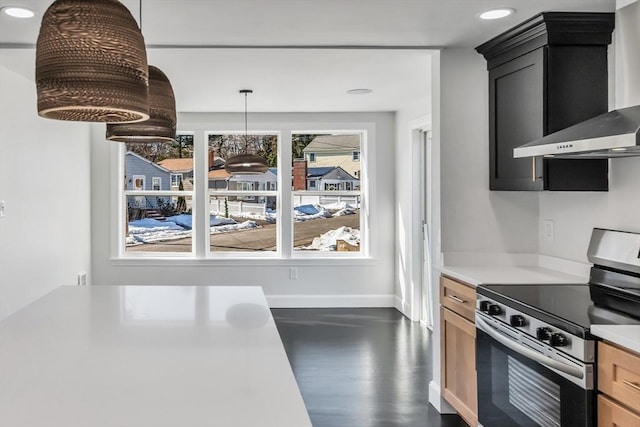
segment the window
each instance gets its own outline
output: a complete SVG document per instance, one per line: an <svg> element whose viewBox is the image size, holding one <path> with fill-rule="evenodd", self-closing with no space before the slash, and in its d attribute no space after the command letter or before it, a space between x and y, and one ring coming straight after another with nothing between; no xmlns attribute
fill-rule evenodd
<svg viewBox="0 0 640 427"><path fill-rule="evenodd" d="M293 248L295 253L324 252L361 252L360 232L361 228L360 210L362 193L354 190L355 183L359 183L359 179L353 175L360 167L359 155L362 142L362 134L336 134L294 135L293 138L300 141L308 141L308 146L323 150L322 160L319 167L311 167L307 168L308 181L308 189L292 188L294 225ZM314 153L309 153L310 163L316 159ZM358 160L352 163L348 161L355 157L357 152ZM344 165L349 163L350 169Z"/></svg>
<svg viewBox="0 0 640 427"><path fill-rule="evenodd" d="M171 176L171 185L172 189L179 189L179 187L182 182L183 178L183 174L181 173L172 173Z"/></svg>
<svg viewBox="0 0 640 427"><path fill-rule="evenodd" d="M367 255L361 242L362 220L360 214L364 193L360 181L361 160L351 163L354 151L360 153L366 133L298 133L289 129L287 140L282 141L279 132L254 132L246 138L243 132L201 131L199 139L190 134L177 136L176 142L157 145L131 144L122 149L125 185L120 185L123 208L114 209L120 215L124 238L119 238L119 255L148 258L173 255L202 259L256 256L278 258L326 256L343 257ZM269 168L263 175L230 175L224 168L226 160L237 153L253 152L266 158ZM317 157L318 163L308 164L317 151L304 154L303 149L315 142L330 148ZM279 164L279 154L291 150L291 162L297 166ZM203 156L205 168L193 170L199 156ZM291 222L282 226L283 219Z"/></svg>
<svg viewBox="0 0 640 427"><path fill-rule="evenodd" d="M353 151L352 156L352 161L357 162L359 162L360 156L360 152L358 151Z"/></svg>
<svg viewBox="0 0 640 427"><path fill-rule="evenodd" d="M316 153L309 153L309 162L312 163L316 162Z"/></svg>
<svg viewBox="0 0 640 427"><path fill-rule="evenodd" d="M179 252L192 253L192 226L191 215L193 195L191 191L173 191L173 189L162 188L162 183L174 182L171 170L175 168L193 168L193 135L179 135L175 143L140 144L125 144L124 163L124 178L125 182L122 200L125 208L120 211L126 213L123 223L124 238L121 246L125 254L148 255L152 253ZM146 176L151 176L151 186L147 189ZM192 182L189 182L188 188L193 188Z"/></svg>
<svg viewBox="0 0 640 427"><path fill-rule="evenodd" d="M209 194L210 236L209 252L213 258L218 253L230 252L255 254L260 253L278 253L276 215L278 200L277 186L278 174L277 166L278 156L278 134L251 134L246 139L244 134L225 133L207 135L207 147L209 162ZM233 155L246 152L258 154L267 159L270 169L263 175L229 175L224 169L224 162ZM225 186L216 183L225 182Z"/></svg>

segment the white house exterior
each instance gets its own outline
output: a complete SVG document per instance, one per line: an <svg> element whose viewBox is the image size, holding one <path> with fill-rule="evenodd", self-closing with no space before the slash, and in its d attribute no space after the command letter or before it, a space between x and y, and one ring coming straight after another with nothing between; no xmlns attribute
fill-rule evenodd
<svg viewBox="0 0 640 427"><path fill-rule="evenodd" d="M323 135L315 137L312 142L303 149L304 157L309 168L320 167L339 167L354 177L359 178L361 166L360 160L361 138L360 134L353 134L351 135Z"/></svg>

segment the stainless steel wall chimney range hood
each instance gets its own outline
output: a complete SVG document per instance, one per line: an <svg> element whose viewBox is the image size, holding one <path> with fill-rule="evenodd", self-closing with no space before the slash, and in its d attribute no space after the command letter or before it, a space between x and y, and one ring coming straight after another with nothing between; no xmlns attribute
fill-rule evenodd
<svg viewBox="0 0 640 427"><path fill-rule="evenodd" d="M640 156L640 105L622 109L614 110L556 132L521 146L514 149L514 158L538 156L608 158L617 157Z"/></svg>
<svg viewBox="0 0 640 427"><path fill-rule="evenodd" d="M607 158L640 156L640 79L637 71L640 66L640 32L637 27L640 20L640 2L636 1L616 11L615 38L616 104L619 108L579 123L513 149L514 158L541 156L564 158Z"/></svg>

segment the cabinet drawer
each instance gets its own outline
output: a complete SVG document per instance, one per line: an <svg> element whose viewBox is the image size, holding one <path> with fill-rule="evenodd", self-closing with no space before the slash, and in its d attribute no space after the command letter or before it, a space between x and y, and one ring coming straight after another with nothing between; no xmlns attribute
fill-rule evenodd
<svg viewBox="0 0 640 427"><path fill-rule="evenodd" d="M603 342L598 342L598 389L615 400L627 406L633 410L640 413L640 355L623 350Z"/></svg>
<svg viewBox="0 0 640 427"><path fill-rule="evenodd" d="M622 426L627 427L640 427L640 415L636 414L621 406L602 395L598 395L598 427L618 427Z"/></svg>
<svg viewBox="0 0 640 427"><path fill-rule="evenodd" d="M456 281L441 275L440 298L441 305L464 317L468 320L475 323L476 293L475 289L469 286Z"/></svg>

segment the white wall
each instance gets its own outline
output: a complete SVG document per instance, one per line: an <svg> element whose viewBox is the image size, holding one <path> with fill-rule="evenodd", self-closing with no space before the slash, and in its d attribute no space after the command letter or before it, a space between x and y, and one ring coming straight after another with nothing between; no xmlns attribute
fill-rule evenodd
<svg viewBox="0 0 640 427"><path fill-rule="evenodd" d="M0 66L0 200L4 201L6 216L0 219L0 320L11 314L60 285L76 285L78 272L90 272L90 222L89 125L44 119L37 116L35 83Z"/></svg>
<svg viewBox="0 0 640 427"><path fill-rule="evenodd" d="M442 222L442 252L493 252L538 253L538 192L519 192L489 191L488 98L488 75L484 58L472 49L444 49L441 58L441 198Z"/></svg>
<svg viewBox="0 0 640 427"><path fill-rule="evenodd" d="M605 193L558 193L546 192L540 195L540 220L549 219L554 222L554 240L548 240L540 233L540 250L542 254L584 262L587 262L586 252L592 229L596 227L640 232L640 157L612 159L609 162L609 191ZM609 51L614 57L615 69L610 74L615 94L612 107L621 108L640 104L640 77L637 70L640 65L640 55L637 50L640 39L637 23L640 18L640 3L636 2L616 12L616 29L614 33L614 46Z"/></svg>
<svg viewBox="0 0 640 427"><path fill-rule="evenodd" d="M288 114L251 114L251 128L271 131L292 126L300 131L311 130L330 124L337 130L344 129L354 130L353 123L369 126L374 130L370 136L375 138L368 155L374 158L375 173L370 177L371 195L376 208L371 211L371 237L373 244L373 258L369 260L324 260L320 261L290 260L254 260L194 261L166 260L150 263L139 261L111 261L111 241L110 216L114 211L110 198L112 183L117 181L109 162L113 144L104 140L104 127L95 126L92 135L92 231L93 235L92 250L93 283L99 285L145 284L183 284L234 285L257 284L263 286L271 304L275 306L356 306L394 305L394 259L395 249L394 230L395 216L394 159L395 113L292 113ZM243 114L203 114L188 113L179 114L179 130L202 132L226 127L230 130L243 128ZM289 266L298 266L299 280L289 280Z"/></svg>

